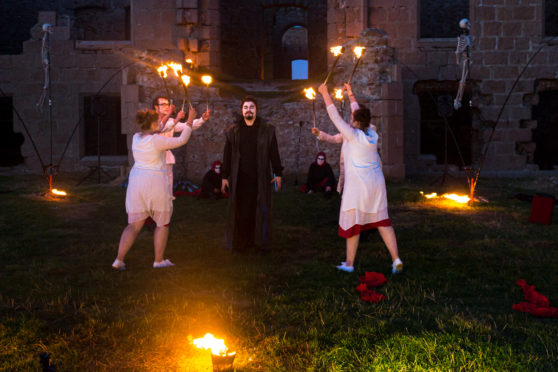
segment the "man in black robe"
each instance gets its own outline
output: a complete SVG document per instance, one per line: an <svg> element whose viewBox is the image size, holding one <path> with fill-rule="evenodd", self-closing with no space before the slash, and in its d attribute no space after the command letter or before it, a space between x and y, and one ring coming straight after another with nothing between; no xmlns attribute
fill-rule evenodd
<svg viewBox="0 0 558 372"><path fill-rule="evenodd" d="M227 219L227 226L223 242L223 248L238 253L243 253L253 248L260 252L266 252L270 250L271 236L271 192L274 186L278 192L281 188L282 174L282 168L275 132L275 128L256 116L257 104L255 97L249 96L244 98L241 105L242 117L238 118L225 132L226 140L224 151L222 169L222 192L230 191Z"/></svg>
<svg viewBox="0 0 558 372"><path fill-rule="evenodd" d="M335 177L331 167L326 160L326 156L324 152L318 152L315 159L314 163L311 164L308 171L307 180L306 184L304 186L304 191L309 194L316 192L324 192L326 198L330 198L332 196L333 188L335 184Z"/></svg>

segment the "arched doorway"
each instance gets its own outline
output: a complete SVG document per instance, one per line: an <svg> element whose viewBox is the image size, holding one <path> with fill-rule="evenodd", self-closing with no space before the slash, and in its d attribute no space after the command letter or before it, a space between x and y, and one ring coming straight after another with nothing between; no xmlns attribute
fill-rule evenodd
<svg viewBox="0 0 558 372"><path fill-rule="evenodd" d="M296 25L289 28L284 33L281 39L281 51L279 57L279 65L276 74L278 78L289 78L293 80L298 79L308 79L308 33L306 28L300 25Z"/></svg>

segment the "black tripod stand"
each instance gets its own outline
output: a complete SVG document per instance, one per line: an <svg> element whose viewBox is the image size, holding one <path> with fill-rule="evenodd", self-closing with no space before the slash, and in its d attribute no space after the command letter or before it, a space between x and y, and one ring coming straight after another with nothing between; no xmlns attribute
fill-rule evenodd
<svg viewBox="0 0 558 372"><path fill-rule="evenodd" d="M106 104L102 96L94 96L91 101L91 107L90 111L92 116L96 117L97 125L97 165L91 168L90 172L83 178L78 182L78 186L86 180L91 177L96 173L97 175L97 183L100 184L101 182L101 173L105 174L109 180L112 178L101 166L101 117L106 116Z"/></svg>

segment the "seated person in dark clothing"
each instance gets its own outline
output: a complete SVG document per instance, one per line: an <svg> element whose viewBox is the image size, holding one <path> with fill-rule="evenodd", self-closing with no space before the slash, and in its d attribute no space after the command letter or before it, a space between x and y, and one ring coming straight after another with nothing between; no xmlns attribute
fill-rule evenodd
<svg viewBox="0 0 558 372"><path fill-rule="evenodd" d="M335 184L335 178L331 166L326 161L326 156L324 152L319 152L316 156L314 163L310 164L306 183L303 187L303 191L309 194L316 192L325 192L325 195L328 199L332 195Z"/></svg>
<svg viewBox="0 0 558 372"><path fill-rule="evenodd" d="M221 192L222 175L221 174L221 161L214 161L211 168L204 176L202 183L200 197L205 198L215 199L223 197L227 197L227 195L223 195Z"/></svg>

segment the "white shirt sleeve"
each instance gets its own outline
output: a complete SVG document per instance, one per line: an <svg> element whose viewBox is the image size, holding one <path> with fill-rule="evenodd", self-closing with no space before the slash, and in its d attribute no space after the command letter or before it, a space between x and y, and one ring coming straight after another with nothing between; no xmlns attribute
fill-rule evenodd
<svg viewBox="0 0 558 372"><path fill-rule="evenodd" d="M341 118L337 109L334 104L327 105L327 111L329 116L333 123L346 140L351 141L356 138L355 130L357 129L352 127Z"/></svg>
<svg viewBox="0 0 558 372"><path fill-rule="evenodd" d="M205 122L202 117L194 120L192 125L192 129L195 130L199 129Z"/></svg>
<svg viewBox="0 0 558 372"><path fill-rule="evenodd" d="M161 151L177 148L187 143L192 133L192 129L186 126L179 137L166 137L162 135L155 134L153 138L153 145L156 150Z"/></svg>
<svg viewBox="0 0 558 372"><path fill-rule="evenodd" d="M171 131L175 128L176 123L174 119L173 118L169 118L161 130L161 133L163 133Z"/></svg>
<svg viewBox="0 0 558 372"><path fill-rule="evenodd" d="M342 143L343 141L343 137L341 133L339 133L335 135L331 135L326 133L322 131L320 131L320 133L318 137L317 136L318 140L323 141L330 143Z"/></svg>

